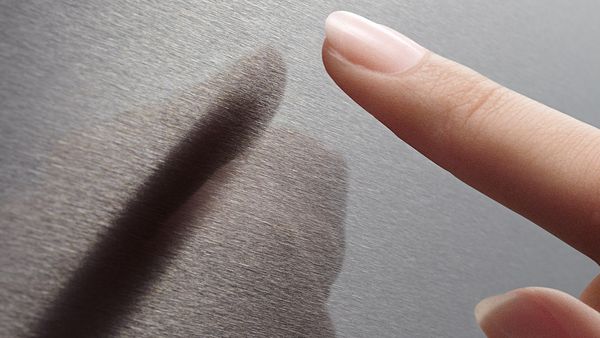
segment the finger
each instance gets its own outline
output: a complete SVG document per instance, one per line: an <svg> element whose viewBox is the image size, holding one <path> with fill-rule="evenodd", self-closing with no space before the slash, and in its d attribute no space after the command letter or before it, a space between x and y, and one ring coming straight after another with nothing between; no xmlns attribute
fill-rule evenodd
<svg viewBox="0 0 600 338"><path fill-rule="evenodd" d="M582 293L580 297L581 301L600 312L600 275L598 275L586 288Z"/></svg>
<svg viewBox="0 0 600 338"><path fill-rule="evenodd" d="M476 306L475 316L479 325L489 338L512 337L578 337L585 338L600 337L600 313L571 296L557 290L542 288L524 288L511 291L503 295L496 296L485 299Z"/></svg>
<svg viewBox="0 0 600 338"><path fill-rule="evenodd" d="M522 214L600 263L600 156L600 130L500 86L472 70L430 52L398 33L353 14L336 11L327 18L323 57L326 69L335 82L353 99L409 144L460 179L503 204Z"/></svg>

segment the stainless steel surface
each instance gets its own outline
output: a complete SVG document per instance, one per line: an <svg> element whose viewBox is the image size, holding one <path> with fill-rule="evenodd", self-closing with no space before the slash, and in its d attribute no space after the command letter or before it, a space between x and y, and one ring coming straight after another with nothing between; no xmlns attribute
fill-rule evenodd
<svg viewBox="0 0 600 338"><path fill-rule="evenodd" d="M472 315L473 306L483 297L521 286L538 285L558 288L577 295L598 270L593 263L532 224L471 189L411 149L353 103L327 77L319 60L324 18L334 9L350 10L401 31L428 48L467 65L505 85L596 126L600 126L598 83L600 76L600 24L597 18L600 5L597 1L388 1L260 1L180 1L158 2L116 1L2 1L1 7L0 58L0 128L1 201L11 200L30 184L52 149L51 143L74 130L122 112L153 104L205 79L262 45L270 45L281 52L287 68L287 86L272 127L291 129L341 154L348 166L344 262L329 299L329 309L338 337L353 337L472 337L481 336ZM6 274L1 277L6 284L10 277Z"/></svg>

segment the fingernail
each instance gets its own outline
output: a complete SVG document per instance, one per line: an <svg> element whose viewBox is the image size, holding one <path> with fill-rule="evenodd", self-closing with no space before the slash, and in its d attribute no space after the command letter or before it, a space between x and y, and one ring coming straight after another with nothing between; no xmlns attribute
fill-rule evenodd
<svg viewBox="0 0 600 338"><path fill-rule="evenodd" d="M415 42L403 35L387 27L380 25L353 13L342 11L337 11L329 15L326 21L325 29L327 41L330 47L348 61L374 71L385 73L398 73L403 72L415 66L424 57L426 50Z"/></svg>
<svg viewBox="0 0 600 338"><path fill-rule="evenodd" d="M514 294L510 292L503 294L489 297L484 299L477 304L475 308L475 317L479 325L488 317L500 309L506 304L515 298Z"/></svg>

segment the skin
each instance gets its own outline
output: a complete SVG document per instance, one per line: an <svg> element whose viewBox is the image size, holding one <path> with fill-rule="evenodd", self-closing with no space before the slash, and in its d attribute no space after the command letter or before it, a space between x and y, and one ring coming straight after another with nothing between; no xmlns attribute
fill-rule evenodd
<svg viewBox="0 0 600 338"><path fill-rule="evenodd" d="M470 69L427 50L417 64L402 72L388 73L372 70L343 57L326 37L323 46L322 55L325 68L335 83L355 101L404 141L467 184L529 219L598 263L600 259L600 130L499 85ZM579 299L560 291L544 288L523 288L483 300L476 308L475 313L479 324L488 337L600 337L600 275L589 284ZM353 56L357 60L376 59L375 49L363 48Z"/></svg>

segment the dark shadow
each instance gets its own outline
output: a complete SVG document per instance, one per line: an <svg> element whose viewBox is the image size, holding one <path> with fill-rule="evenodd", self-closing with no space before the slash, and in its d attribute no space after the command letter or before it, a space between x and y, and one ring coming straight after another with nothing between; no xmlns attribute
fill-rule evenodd
<svg viewBox="0 0 600 338"><path fill-rule="evenodd" d="M188 202L179 215L189 224L181 253L154 287L155 292L147 294L142 305L137 308L118 334L124 336L142 335L153 337L173 336L186 337L335 337L335 330L328 313L327 304L331 288L342 266L345 245L344 230L348 174L343 157L314 139L300 133L271 126L260 139L244 153L219 170Z"/></svg>
<svg viewBox="0 0 600 338"><path fill-rule="evenodd" d="M276 111L283 92L285 81L285 66L277 51L266 48L236 64L230 72L220 77L225 80L204 111L197 108L198 120L172 149L155 171L141 186L86 258L39 322L35 332L38 337L59 337L104 336L111 333L135 306L136 302L163 269L170 251L180 243L174 228L184 222L167 222L187 200L221 167L246 150L253 140L257 138ZM164 110L167 114L173 108L165 105ZM194 106L194 102L187 102L183 99L184 104Z"/></svg>

